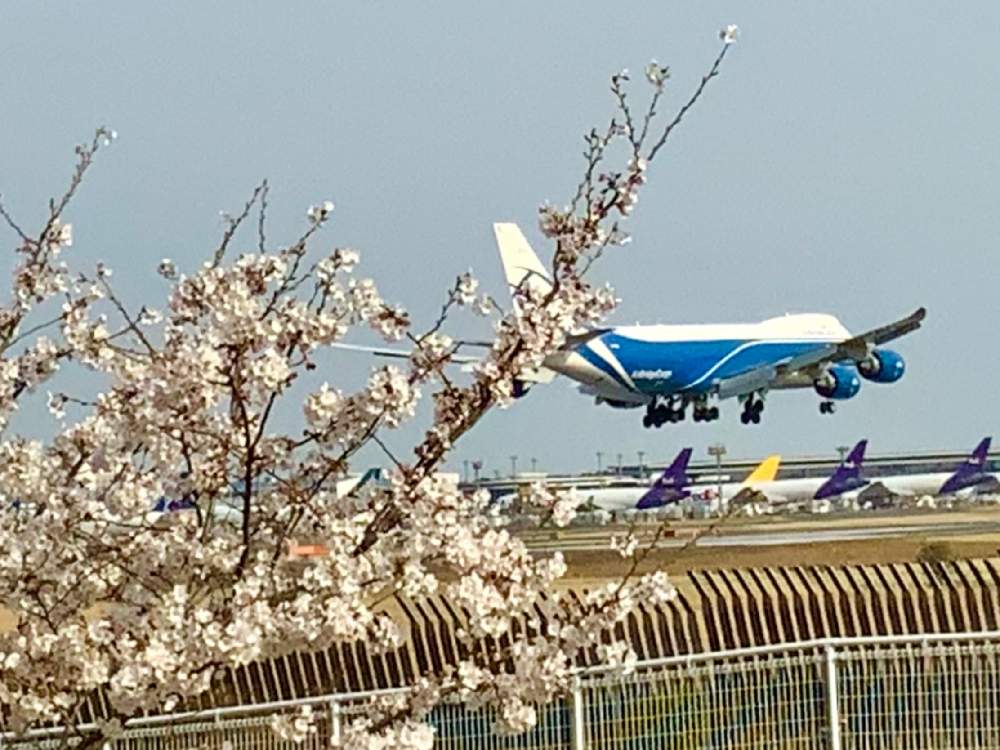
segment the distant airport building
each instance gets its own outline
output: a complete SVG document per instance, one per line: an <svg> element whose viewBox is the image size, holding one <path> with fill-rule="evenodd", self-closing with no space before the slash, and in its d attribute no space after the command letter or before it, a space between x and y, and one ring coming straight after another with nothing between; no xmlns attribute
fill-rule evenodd
<svg viewBox="0 0 1000 750"><path fill-rule="evenodd" d="M466 483L467 488L483 487L495 497L514 492L520 487L542 480L551 488L575 487L579 490L594 488L647 486L653 478L663 472L669 463L655 461L642 464L613 465L600 472L588 472L577 474L547 474L543 472L527 472L509 476ZM968 450L937 450L927 451L870 455L866 458L864 474L874 484L882 477L926 473L949 472L968 457ZM718 468L714 460L691 461L687 470L693 486L708 485L720 482L741 482L760 464L761 458L724 460ZM829 475L840 463L840 456L801 456L782 458L779 479L815 478ZM994 474L1000 468L1000 448L989 452L985 470Z"/></svg>

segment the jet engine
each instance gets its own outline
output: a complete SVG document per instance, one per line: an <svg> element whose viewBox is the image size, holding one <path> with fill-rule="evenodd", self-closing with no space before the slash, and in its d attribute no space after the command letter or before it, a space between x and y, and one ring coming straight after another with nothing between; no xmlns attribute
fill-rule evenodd
<svg viewBox="0 0 1000 750"><path fill-rule="evenodd" d="M903 376L905 369L905 362L901 355L893 351L884 349L875 349L866 358L858 363L857 367L860 374L868 380L880 383L894 383Z"/></svg>
<svg viewBox="0 0 1000 750"><path fill-rule="evenodd" d="M841 365L831 365L814 382L814 387L817 393L824 398L836 400L844 400L852 398L859 392L861 384L857 373L852 367Z"/></svg>

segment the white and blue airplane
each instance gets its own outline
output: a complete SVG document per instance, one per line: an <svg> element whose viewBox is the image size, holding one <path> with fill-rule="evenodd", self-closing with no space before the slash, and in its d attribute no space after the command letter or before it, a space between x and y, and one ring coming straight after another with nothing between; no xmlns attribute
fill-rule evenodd
<svg viewBox="0 0 1000 750"><path fill-rule="evenodd" d="M743 405L741 422L759 424L766 394L773 390L812 388L821 398L820 413L833 414L835 401L853 398L859 392L862 378L879 383L896 383L906 369L902 356L880 346L919 328L926 314L922 307L906 318L853 336L834 315L815 313L788 315L748 324L641 325L612 327L572 333L563 349L548 356L539 370L524 374L515 385L515 395L521 395L536 382L549 382L557 373L576 381L581 392L614 408L645 408L643 426L650 427L683 420L690 405L694 421L711 421L720 417L717 402L736 397ZM515 223L496 223L494 231L506 278L516 305L520 288L530 287L543 292L553 287L549 274Z"/></svg>

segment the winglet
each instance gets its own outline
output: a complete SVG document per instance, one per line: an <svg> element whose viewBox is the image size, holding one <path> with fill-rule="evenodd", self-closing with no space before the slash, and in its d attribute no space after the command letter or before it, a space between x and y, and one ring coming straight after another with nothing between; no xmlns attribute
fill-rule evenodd
<svg viewBox="0 0 1000 750"><path fill-rule="evenodd" d="M776 477L780 466L781 459L780 455L775 454L765 458L747 478L742 482L741 486L745 487L753 485L757 483L773 481Z"/></svg>

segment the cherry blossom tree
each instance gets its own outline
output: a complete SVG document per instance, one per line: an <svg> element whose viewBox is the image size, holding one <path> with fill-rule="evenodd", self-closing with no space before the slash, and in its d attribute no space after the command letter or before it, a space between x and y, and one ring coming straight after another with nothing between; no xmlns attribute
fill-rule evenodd
<svg viewBox="0 0 1000 750"><path fill-rule="evenodd" d="M644 71L651 92L639 115L633 111L627 71L610 78L617 111L607 126L586 134L584 174L568 205L540 208L540 229L553 242L551 287L516 289L514 310L505 311L463 273L445 293L440 317L419 331L405 310L383 299L373 281L358 275L359 253L344 247L323 255L312 250L335 213L330 201L310 207L303 233L287 246L270 249L265 235L266 182L258 187L202 267L183 271L165 258L157 270L170 286L162 306L130 310L116 291L108 268L72 269L66 260L73 238L67 214L90 166L116 134L104 128L77 150L77 165L66 193L51 202L44 227L29 235L2 206L0 212L20 242L9 300L0 311L0 597L15 623L0 633L0 703L6 728L18 732L54 723L85 746L101 744L140 711L169 711L210 688L215 675L253 660L355 640L393 648L402 634L382 604L397 593L413 598L441 592L469 615L461 639L505 644L420 678L409 693L374 705L344 732L346 747L429 747L434 739L425 716L445 695L496 708L502 728L519 732L535 723L534 705L564 692L582 649L597 648L605 660L628 667L629 646L606 636L638 600L668 599L674 593L664 574L629 575L579 600L559 597L551 588L566 568L560 555L536 557L491 514L483 494L465 495L440 469L450 450L491 409L512 404L515 379L566 344L568 335L599 323L616 306L612 289L590 285L584 276L602 253L629 241L622 222L634 210L648 167L719 70L737 30L727 26L714 64L674 117L664 122L659 117L670 69L653 62ZM388 341L405 341L413 353L402 366L377 366L358 391L327 381L302 398L294 386L336 353L331 347L357 327L367 327ZM431 422L410 456L385 455L392 467L388 486L336 492L358 451L413 418L421 397L433 402ZM91 369L101 384L93 394L50 392L51 439L37 441L14 433L8 420L24 398L40 392L67 364ZM451 361L466 343L447 334L449 324L461 309L490 319L495 335L471 373L455 372ZM572 503L537 486L530 497L558 525L571 520ZM79 729L82 705L97 690L112 712L93 729ZM322 545L328 553L305 561L289 556L289 546L304 541ZM237 253L238 228L257 222L257 247ZM276 413L300 412L302 429L292 432L274 427ZM160 498L177 499L182 512L150 514ZM309 722L297 721L278 727L293 736ZM641 555L627 542L622 554Z"/></svg>

